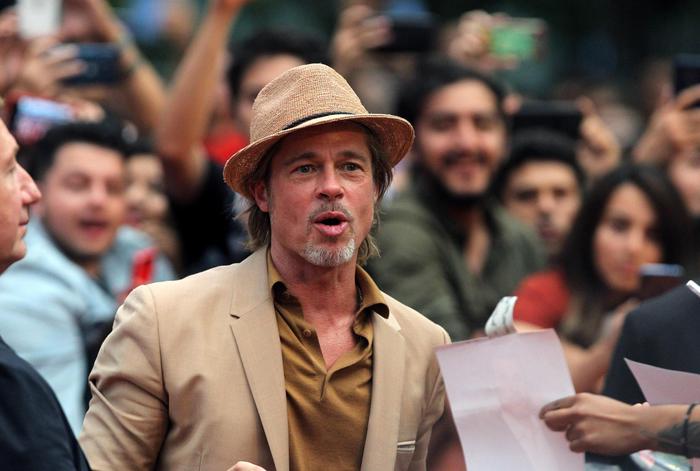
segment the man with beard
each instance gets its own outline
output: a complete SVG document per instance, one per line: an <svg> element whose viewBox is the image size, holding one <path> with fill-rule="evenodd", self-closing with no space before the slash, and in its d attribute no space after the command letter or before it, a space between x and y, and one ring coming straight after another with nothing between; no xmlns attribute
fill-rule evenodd
<svg viewBox="0 0 700 471"><path fill-rule="evenodd" d="M112 323L119 300L132 286L138 254L153 244L144 234L122 225L125 215L126 145L121 136L121 126L104 123L85 123L77 122L54 127L34 146L31 169L43 194L43 200L36 205L36 216L32 218L26 240L29 251L27 257L13 265L0 280L0 331L8 344L39 371L54 390L75 433L79 432L86 407L86 379L92 362L91 353L97 349ZM152 260L151 280L162 280L174 277L169 263L158 256Z"/></svg>
<svg viewBox="0 0 700 471"><path fill-rule="evenodd" d="M382 256L371 265L370 270L380 286L398 299L420 311L447 330L453 339L464 339L478 332L501 297L510 293L524 276L542 267L545 257L536 237L486 197L489 184L506 151L507 132L502 103L505 91L489 77L446 61L434 59L419 67L413 81L402 90L399 113L413 123L416 130L416 140L413 150L415 159L409 186L387 209L378 238Z"/></svg>
<svg viewBox="0 0 700 471"><path fill-rule="evenodd" d="M346 81L328 66L313 64L292 68L264 87L254 102L250 144L229 158L224 171L225 182L250 201L249 229L253 254L241 263L219 267L176 281L143 286L133 291L117 314L115 328L103 345L89 380L93 394L80 440L93 469L182 469L223 470L234 464L234 469L319 470L424 470L432 426L443 413L444 391L433 349L450 341L443 329L383 293L359 266L376 251L370 232L376 207L391 179L392 167L403 158L413 139L411 124L395 116L368 113Z"/></svg>

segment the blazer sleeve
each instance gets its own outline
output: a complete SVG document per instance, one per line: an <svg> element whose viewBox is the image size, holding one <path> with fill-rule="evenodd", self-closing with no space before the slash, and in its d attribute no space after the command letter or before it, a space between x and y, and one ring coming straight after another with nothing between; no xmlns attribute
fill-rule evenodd
<svg viewBox="0 0 700 471"><path fill-rule="evenodd" d="M424 406L425 411L416 438L416 447L410 464L408 470L413 471L425 470L427 465L428 448L433 427L442 416L444 411L446 393L443 379L440 373L436 355L433 348L432 359L427 376L430 382L430 385ZM441 338L439 342L436 346L444 345L450 343L450 337L444 329L440 328Z"/></svg>
<svg viewBox="0 0 700 471"><path fill-rule="evenodd" d="M122 469L136 471L153 469L168 426L168 405L163 381L158 320L156 304L150 286L141 286L131 293L117 312L114 329L102 346L88 381L92 396L79 441L94 471Z"/></svg>

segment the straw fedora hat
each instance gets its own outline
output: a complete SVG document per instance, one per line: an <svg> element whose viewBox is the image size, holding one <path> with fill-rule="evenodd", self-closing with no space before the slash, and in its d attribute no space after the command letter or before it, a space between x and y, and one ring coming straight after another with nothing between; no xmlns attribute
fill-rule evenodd
<svg viewBox="0 0 700 471"><path fill-rule="evenodd" d="M258 95L253 105L249 145L232 155L224 167L224 179L233 190L252 200L253 198L247 186L247 178L252 173L268 150L282 138L300 130L336 122L350 121L360 123L372 131L377 138L391 167L399 162L409 150L414 138L413 128L408 121L393 115L368 113L346 80L330 67L322 64L309 64L290 69L265 86Z"/></svg>

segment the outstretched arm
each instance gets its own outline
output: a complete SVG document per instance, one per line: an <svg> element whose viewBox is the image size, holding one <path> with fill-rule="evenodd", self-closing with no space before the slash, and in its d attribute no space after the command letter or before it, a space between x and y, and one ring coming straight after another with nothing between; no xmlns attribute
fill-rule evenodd
<svg viewBox="0 0 700 471"><path fill-rule="evenodd" d="M688 405L633 406L602 396L586 393L582 393L555 401L544 406L540 413L540 417L551 430L564 432L572 450L578 452L584 451L608 455L620 455L627 454L643 449L651 449L678 454L683 454L687 452L689 456L700 456L700 410L693 410L688 420L687 435L684 429L685 417L688 410ZM682 443L687 440L687 451Z"/></svg>
<svg viewBox="0 0 700 471"><path fill-rule="evenodd" d="M155 140L157 150L163 162L168 192L177 199L184 202L190 200L196 193L203 180L206 168L206 158L201 144L212 107L216 81L224 59L224 51L230 27L234 19L247 0L212 0L200 27L177 70L166 100L162 117L156 129Z"/></svg>

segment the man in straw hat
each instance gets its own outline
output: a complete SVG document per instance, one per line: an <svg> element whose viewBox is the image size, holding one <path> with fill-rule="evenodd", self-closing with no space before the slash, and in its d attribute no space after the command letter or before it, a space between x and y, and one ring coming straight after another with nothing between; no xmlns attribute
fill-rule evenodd
<svg viewBox="0 0 700 471"><path fill-rule="evenodd" d="M444 391L433 349L450 341L443 329L381 292L359 265L376 251L369 234L377 204L390 181L391 170L411 145L414 133L409 123L395 116L368 113L346 81L329 67L315 63L291 69L263 88L254 104L250 144L231 157L223 171L229 186L252 201L249 217L251 244L256 251L241 264L219 267L179 281L146 286L134 290L116 316L115 329L103 345L90 379L93 396L80 439L93 469L227 469L250 469L285 470L391 470L424 469L431 428L443 411Z"/></svg>

